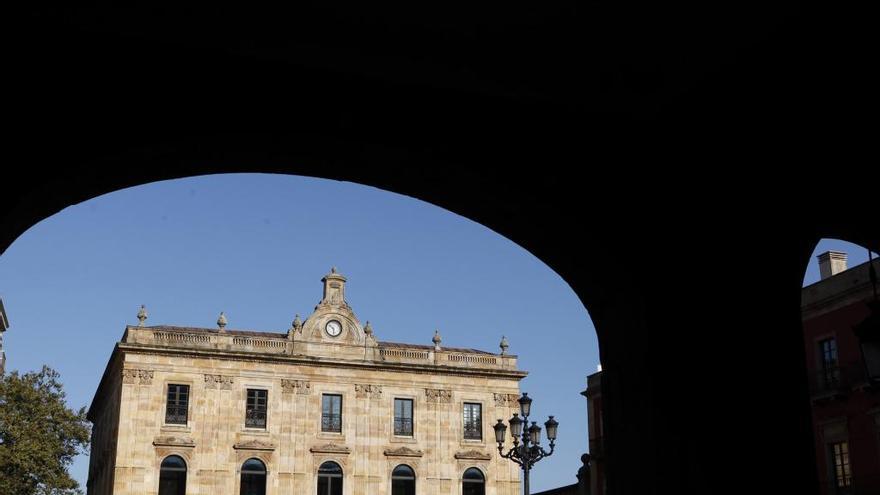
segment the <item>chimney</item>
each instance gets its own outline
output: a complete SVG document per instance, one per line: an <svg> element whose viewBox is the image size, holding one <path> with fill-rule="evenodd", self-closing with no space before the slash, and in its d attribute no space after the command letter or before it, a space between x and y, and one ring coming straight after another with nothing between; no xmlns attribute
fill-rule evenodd
<svg viewBox="0 0 880 495"><path fill-rule="evenodd" d="M821 279L822 281L847 269L847 254L839 251L828 251L817 256L819 263L819 267Z"/></svg>

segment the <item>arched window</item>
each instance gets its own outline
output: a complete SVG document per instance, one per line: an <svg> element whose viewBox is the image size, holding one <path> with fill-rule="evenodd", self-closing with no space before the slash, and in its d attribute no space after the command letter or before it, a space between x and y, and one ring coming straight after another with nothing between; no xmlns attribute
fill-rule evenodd
<svg viewBox="0 0 880 495"><path fill-rule="evenodd" d="M187 467L183 458L175 455L167 456L162 462L160 468L159 495L184 495L186 488L186 475Z"/></svg>
<svg viewBox="0 0 880 495"><path fill-rule="evenodd" d="M485 495L485 478L482 472L476 468L469 468L464 472L462 483L462 495Z"/></svg>
<svg viewBox="0 0 880 495"><path fill-rule="evenodd" d="M255 458L251 458L244 462L241 469L241 482L240 495L265 495L266 491L266 468L263 462Z"/></svg>
<svg viewBox="0 0 880 495"><path fill-rule="evenodd" d="M391 476L392 484L392 495L415 495L415 473L408 465L398 465L393 471Z"/></svg>
<svg viewBox="0 0 880 495"><path fill-rule="evenodd" d="M336 462L328 461L322 464L318 471L317 495L342 495L343 483L343 472L340 466Z"/></svg>

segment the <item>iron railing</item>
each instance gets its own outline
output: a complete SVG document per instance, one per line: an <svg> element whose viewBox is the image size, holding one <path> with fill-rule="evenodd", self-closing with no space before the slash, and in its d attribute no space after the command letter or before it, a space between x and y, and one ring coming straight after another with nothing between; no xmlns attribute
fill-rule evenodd
<svg viewBox="0 0 880 495"><path fill-rule="evenodd" d="M864 366L861 362L855 362L826 368L814 373L810 378L810 391L812 395L844 394L853 390L853 388L864 384L868 384Z"/></svg>
<svg viewBox="0 0 880 495"><path fill-rule="evenodd" d="M481 421L477 420L475 421L466 421L464 425L464 439L481 440L482 438L482 432Z"/></svg>
<svg viewBox="0 0 880 495"><path fill-rule="evenodd" d="M165 424L170 424L187 425L187 415L188 413L186 405L173 405L169 404L166 408Z"/></svg>
<svg viewBox="0 0 880 495"><path fill-rule="evenodd" d="M321 429L325 432L332 432L341 433L341 424L342 418L341 414L333 414L323 413L322 416Z"/></svg>
<svg viewBox="0 0 880 495"><path fill-rule="evenodd" d="M246 412L246 419L245 426L253 428L265 428L266 424L267 412L263 409L248 409Z"/></svg>
<svg viewBox="0 0 880 495"><path fill-rule="evenodd" d="M412 418L394 417L394 434L401 436L413 436L413 422Z"/></svg>

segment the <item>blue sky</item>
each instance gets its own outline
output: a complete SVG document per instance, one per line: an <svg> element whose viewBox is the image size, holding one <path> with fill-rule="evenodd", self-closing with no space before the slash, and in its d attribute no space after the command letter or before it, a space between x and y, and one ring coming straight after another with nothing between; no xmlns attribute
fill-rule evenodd
<svg viewBox="0 0 880 495"><path fill-rule="evenodd" d="M537 491L575 482L580 455L587 450L585 399L579 395L598 362L597 338L585 308L561 278L524 249L480 225L422 201L353 183L281 175L231 174L161 182L118 191L71 207L29 229L0 258L0 291L12 325L5 337L9 369L34 370L46 363L60 371L72 406L89 405L112 349L127 324L135 324L140 303L148 306L149 324L214 327L220 310L228 316L229 328L284 331L297 313L306 317L321 297L321 277L334 265L348 278L347 298L361 321L370 320L378 339L430 345L434 329L440 329L444 345L497 351L501 335L506 335L522 369L531 372L520 388L534 398L535 420L554 414L561 425L557 453L535 467L531 487ZM850 266L867 260L866 251L838 241L823 241L816 250L838 249L850 252ZM71 473L85 486L88 457L79 457ZM818 279L814 260L807 269L805 284Z"/></svg>
<svg viewBox="0 0 880 495"><path fill-rule="evenodd" d="M866 248L855 244L840 240L834 239L823 239L818 244L812 255L805 274L803 285L805 286L819 281L820 277L817 256L821 253L832 250L841 251L847 253L847 267L853 267L868 261L868 252ZM877 253L873 253L873 259L880 257Z"/></svg>
<svg viewBox="0 0 880 495"><path fill-rule="evenodd" d="M150 316L147 323L213 327L221 310L228 316L229 328L284 331L297 313L307 316L321 297L321 278L334 265L348 278L347 299L362 322L369 319L378 339L430 345L435 328L440 330L444 345L497 351L502 335L506 335L522 369L531 372L520 388L534 398L533 418L542 422L552 413L561 424L557 453L533 469L533 489L538 490L575 482L580 455L587 450L585 399L579 393L598 362L597 338L585 308L561 278L524 249L479 224L419 200L351 183L282 175L234 174L161 182L118 191L68 208L28 230L0 258L0 291L12 325L5 338L9 369L34 370L46 363L60 371L71 406L89 405L111 351L127 324L135 324L139 304L146 304ZM87 457L80 457L71 472L84 486L87 475Z"/></svg>

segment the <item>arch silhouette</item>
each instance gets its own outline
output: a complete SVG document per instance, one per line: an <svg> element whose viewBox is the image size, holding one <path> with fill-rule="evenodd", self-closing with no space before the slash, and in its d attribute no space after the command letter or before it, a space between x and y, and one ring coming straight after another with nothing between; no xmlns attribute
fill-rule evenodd
<svg viewBox="0 0 880 495"><path fill-rule="evenodd" d="M0 252L29 227L68 206L110 191L159 180L226 172L285 173L351 181L419 198L481 223L527 249L567 281L589 311L598 334L602 364L608 488L615 493L652 493L672 485L680 493L750 493L755 482L741 475L744 460L755 473L775 473L761 488L768 492L812 493L817 479L810 453L808 394L803 379L798 295L805 265L819 238L844 238L878 251L876 199L866 187L876 176L863 173L844 187L830 187L813 177L774 177L768 171L779 163L854 163L872 151L858 139L865 131L837 99L861 100L869 51L870 16L845 14L850 23L828 21L845 10L765 6L759 13L704 5L714 22L695 22L672 6L646 2L643 10L607 2L585 7L555 1L535 9L480 10L479 15L427 15L427 11L366 11L344 5L309 30L292 29L281 21L310 16L196 11L179 20L127 7L98 15L39 9L17 26L29 43L16 58L22 84L10 119L16 123L11 164L2 190ZM354 58L349 47L386 32L373 44L391 61L377 65ZM341 34L342 50L323 38L312 59L297 57L327 28ZM775 452L761 458L744 438L774 438ZM525 32L534 34L500 59L485 56ZM443 38L419 33L422 18L447 29ZM173 85L164 74L144 73L145 59L174 72ZM56 85L58 71L84 75ZM755 343L745 365L739 342ZM748 402L730 398L747 383ZM840 78L838 69L815 73L824 63L853 75ZM819 46L813 26L827 28ZM421 70L403 70L416 60Z"/></svg>

